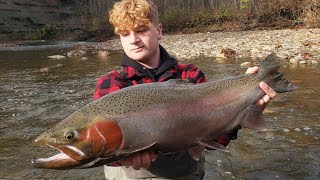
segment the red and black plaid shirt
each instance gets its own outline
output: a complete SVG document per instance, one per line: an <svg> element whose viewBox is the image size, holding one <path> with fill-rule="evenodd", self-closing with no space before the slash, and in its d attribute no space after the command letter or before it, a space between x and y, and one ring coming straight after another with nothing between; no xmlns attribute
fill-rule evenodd
<svg viewBox="0 0 320 180"><path fill-rule="evenodd" d="M172 58L165 50L165 49L160 46L160 51L161 63L159 68L155 69L148 69L143 66L135 61L124 55L122 61L122 65L123 69L120 73L114 70L103 76L99 78L96 87L94 94L94 99L97 99L105 95L123 88L134 85L155 82L161 82L166 81L170 79L188 79L190 82L197 83L207 82L203 72L195 66L191 64L186 64L188 65L178 63L176 59ZM216 141L226 146L230 140L236 137L236 132L221 137Z"/></svg>

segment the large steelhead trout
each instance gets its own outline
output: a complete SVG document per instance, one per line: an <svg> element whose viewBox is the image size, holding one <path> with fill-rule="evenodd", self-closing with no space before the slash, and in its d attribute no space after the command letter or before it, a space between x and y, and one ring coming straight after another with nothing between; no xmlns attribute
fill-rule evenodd
<svg viewBox="0 0 320 180"><path fill-rule="evenodd" d="M135 152L150 149L160 153L169 153L188 148L200 144L211 148L220 149L225 147L213 140L239 127L260 130L268 128L262 116L262 110L254 103L265 94L259 87L259 82L264 81L278 93L287 92L297 88L288 82L278 70L280 65L276 56L273 52L262 62L258 73L227 77L210 82L198 84L192 84L182 80L170 80L166 82L145 84L128 87L109 94L84 106L67 117L52 128L42 133L35 141L39 144L48 145L62 152L49 158L32 159L33 165L38 168L63 169L95 167L120 160Z"/></svg>

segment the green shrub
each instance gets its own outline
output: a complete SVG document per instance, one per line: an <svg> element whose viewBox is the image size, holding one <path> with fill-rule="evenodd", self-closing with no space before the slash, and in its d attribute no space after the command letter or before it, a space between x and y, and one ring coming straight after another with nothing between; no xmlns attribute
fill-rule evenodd
<svg viewBox="0 0 320 180"><path fill-rule="evenodd" d="M51 36L55 35L63 31L64 30L56 26L49 25L45 25L45 26L41 28L36 30L32 29L30 29L25 33L25 37L24 39L36 40L40 40L48 37Z"/></svg>
<svg viewBox="0 0 320 180"><path fill-rule="evenodd" d="M160 16L161 21L166 29L169 31L177 30L185 28L203 27L214 23L224 21L232 18L233 17L233 13L231 9L226 9L228 8L215 10L209 9L193 9L187 8L179 9L173 8L169 8L164 11L164 12L162 16Z"/></svg>

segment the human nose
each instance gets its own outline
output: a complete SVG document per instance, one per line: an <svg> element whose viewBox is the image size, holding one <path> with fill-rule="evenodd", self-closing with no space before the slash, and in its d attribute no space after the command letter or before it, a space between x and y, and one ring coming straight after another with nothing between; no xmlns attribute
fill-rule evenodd
<svg viewBox="0 0 320 180"><path fill-rule="evenodd" d="M130 33L129 38L130 43L133 44L134 44L140 41L140 37L139 37L138 33L132 32L134 33Z"/></svg>

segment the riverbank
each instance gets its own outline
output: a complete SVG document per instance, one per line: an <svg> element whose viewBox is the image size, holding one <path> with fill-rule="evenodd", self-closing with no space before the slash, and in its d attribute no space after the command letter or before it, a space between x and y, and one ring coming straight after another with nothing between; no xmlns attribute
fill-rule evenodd
<svg viewBox="0 0 320 180"><path fill-rule="evenodd" d="M174 56L180 59L190 59L201 56L222 58L227 57L241 58L244 57L263 57L272 52L276 52L280 58L285 59L292 63L313 63L315 64L320 62L320 28L314 29L294 29L272 30L243 31L227 32L200 33L175 35L164 35L164 36L160 43ZM115 39L104 42L94 44L95 48L107 50L121 50L121 45L119 39Z"/></svg>
<svg viewBox="0 0 320 180"><path fill-rule="evenodd" d="M315 28L313 29L293 29L271 30L238 31L224 32L211 32L205 33L183 34L167 35L165 34L160 42L162 46L164 46L171 55L181 60L192 59L200 56L220 58L241 58L246 57L257 58L264 57L272 52L277 52L278 57L293 64L318 64L320 61L320 28ZM114 39L103 42L89 42L76 46L75 49L88 51L90 49L96 50L117 51L123 51L118 37ZM22 42L11 42L7 43L0 43L0 48L11 47L19 47Z"/></svg>

